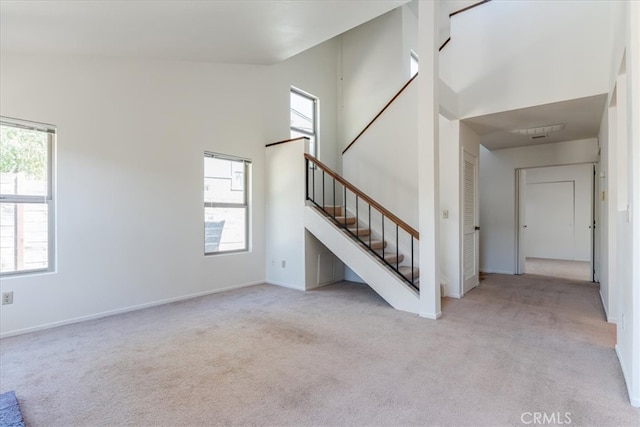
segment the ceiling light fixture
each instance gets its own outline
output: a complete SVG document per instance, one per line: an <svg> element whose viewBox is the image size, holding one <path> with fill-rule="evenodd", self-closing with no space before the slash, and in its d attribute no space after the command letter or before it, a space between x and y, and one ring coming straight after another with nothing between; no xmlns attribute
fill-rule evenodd
<svg viewBox="0 0 640 427"><path fill-rule="evenodd" d="M561 131L565 128L566 124L556 124L554 125L550 125L532 128L522 129L517 129L509 131L509 132L523 136L527 136L531 137L535 139L541 135L547 136L550 133Z"/></svg>

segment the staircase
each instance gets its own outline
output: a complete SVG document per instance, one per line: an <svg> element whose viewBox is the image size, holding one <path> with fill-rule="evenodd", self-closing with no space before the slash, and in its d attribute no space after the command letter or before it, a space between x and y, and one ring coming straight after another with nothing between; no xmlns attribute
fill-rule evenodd
<svg viewBox="0 0 640 427"><path fill-rule="evenodd" d="M346 234L356 238L358 242L371 251L385 264L395 271L417 290L419 290L419 268L409 266L402 264L405 258L403 254L399 252L398 248L392 248L387 241L380 240L379 237L373 237L374 233L362 222L356 222L356 217L352 213L346 212L345 206L325 206L324 209L318 205L318 210L324 213L327 218L333 220L342 230Z"/></svg>
<svg viewBox="0 0 640 427"><path fill-rule="evenodd" d="M418 232L388 211L312 156L306 154L307 172L307 205L305 209L305 228L310 232L359 276L372 288L396 309L418 314L419 294L419 269L417 265Z"/></svg>

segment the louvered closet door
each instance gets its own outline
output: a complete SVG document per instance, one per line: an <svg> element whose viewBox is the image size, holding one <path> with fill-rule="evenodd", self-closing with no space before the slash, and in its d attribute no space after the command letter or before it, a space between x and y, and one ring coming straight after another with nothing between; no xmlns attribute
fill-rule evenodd
<svg viewBox="0 0 640 427"><path fill-rule="evenodd" d="M477 184L477 158L464 150L463 171L463 292L465 293L475 287L479 282L479 241L478 237L479 233L478 221Z"/></svg>

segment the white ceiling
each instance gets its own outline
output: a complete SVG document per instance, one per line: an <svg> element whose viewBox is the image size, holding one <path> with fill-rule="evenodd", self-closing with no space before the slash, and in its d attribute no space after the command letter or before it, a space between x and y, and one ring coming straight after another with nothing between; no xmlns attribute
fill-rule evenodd
<svg viewBox="0 0 640 427"><path fill-rule="evenodd" d="M462 121L466 124L480 136L480 143L490 150L575 140L593 138L597 137L607 98L607 94L593 96L497 113L465 119ZM525 129L565 123L565 128L559 132L550 133L547 138L533 139L529 136L517 135L509 131L517 129Z"/></svg>
<svg viewBox="0 0 640 427"><path fill-rule="evenodd" d="M0 50L40 54L59 54L134 57L226 63L272 64L290 57L408 2L408 0L287 0L272 1L262 0L70 0L40 0L22 1L0 0Z"/></svg>

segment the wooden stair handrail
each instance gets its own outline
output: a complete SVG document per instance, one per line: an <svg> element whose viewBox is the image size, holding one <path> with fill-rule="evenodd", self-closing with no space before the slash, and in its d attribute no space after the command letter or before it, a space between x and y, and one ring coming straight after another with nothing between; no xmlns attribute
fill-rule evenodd
<svg viewBox="0 0 640 427"><path fill-rule="evenodd" d="M293 142L304 139L308 140L311 138L304 136L300 137L298 137L280 141L275 142L271 143L265 145L266 148L271 147L277 145L286 143Z"/></svg>
<svg viewBox="0 0 640 427"><path fill-rule="evenodd" d="M343 156L354 144L367 130L384 112L396 99L409 85L409 84L415 80L419 73L417 73L408 81L403 86L381 110L365 127L354 139L342 152Z"/></svg>
<svg viewBox="0 0 640 427"><path fill-rule="evenodd" d="M481 5L490 1L492 0L483 0L471 5L453 12L449 14L449 18L450 18L456 15L467 11Z"/></svg>
<svg viewBox="0 0 640 427"><path fill-rule="evenodd" d="M441 46L440 45L439 51L443 51L441 50L450 42L451 38L452 37L448 37Z"/></svg>
<svg viewBox="0 0 640 427"><path fill-rule="evenodd" d="M393 97L382 109L365 127L351 142L342 152L343 156L354 144L367 130L382 114L395 100L418 75L418 73L415 74ZM449 14L449 18L461 13L465 12L469 10L491 1L492 0L481 0L479 2L453 12ZM451 41L451 37L448 37L439 48L438 51L442 51L445 46Z"/></svg>
<svg viewBox="0 0 640 427"><path fill-rule="evenodd" d="M491 1L492 0L483 0L471 5L453 12L449 14L449 19L454 16L458 14L462 13L474 8ZM448 37L443 43L440 47L439 50L440 51L450 42L451 38L452 37Z"/></svg>
<svg viewBox="0 0 640 427"><path fill-rule="evenodd" d="M326 173L354 193L361 199L365 201L376 209L385 217L389 219L409 234L418 240L419 240L419 232L393 214L381 205L372 199L352 184L333 171L327 166L311 155L305 152L304 157L316 165Z"/></svg>

